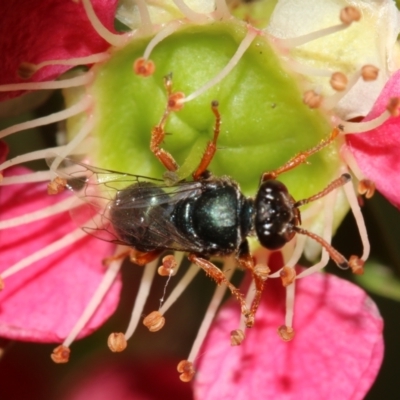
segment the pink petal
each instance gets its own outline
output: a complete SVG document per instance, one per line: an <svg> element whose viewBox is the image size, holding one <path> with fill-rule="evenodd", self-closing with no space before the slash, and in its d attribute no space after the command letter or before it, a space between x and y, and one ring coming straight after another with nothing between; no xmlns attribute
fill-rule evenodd
<svg viewBox="0 0 400 400"><path fill-rule="evenodd" d="M347 143L357 162L361 170L365 176L375 182L377 189L395 205L400 208L400 192L398 188L400 187L400 117L392 117L378 128L362 134L346 135ZM373 109L365 119L367 121L379 116L385 109L390 98L396 97L400 97L400 71L397 71L391 78L384 88Z"/></svg>
<svg viewBox="0 0 400 400"><path fill-rule="evenodd" d="M190 385L182 383L177 376L176 366L180 360L162 359L149 359L141 360L130 356L116 359L114 355L106 356L102 355L90 360L71 377L70 383L57 398L63 400L85 400L89 399L104 400L114 399L121 400L149 400L172 399L177 400L181 399L190 400L192 396Z"/></svg>
<svg viewBox="0 0 400 400"><path fill-rule="evenodd" d="M273 399L320 399L329 400L362 399L374 380L379 369L383 355L382 320L374 303L360 288L348 282L328 274L316 274L296 282L295 328L296 334L292 342L284 342L277 336L277 327L283 324L284 292L279 280L269 281L256 319L255 327L247 331L245 341L239 347L229 347L229 332L238 327L238 308L236 303L230 302L224 306L215 322L201 353L200 363L195 384L196 399L218 400Z"/></svg>
<svg viewBox="0 0 400 400"><path fill-rule="evenodd" d="M114 245L88 236L75 243L35 263L29 267L5 279L5 288L0 294L0 336L12 339L41 342L59 342L65 338L81 314L104 275L104 268L100 260L113 253ZM71 220L68 211L52 217L17 227L0 231L0 271L3 271L25 257L41 249L78 228ZM66 196L49 196L46 192L46 184L36 184L14 185L0 187L0 221L31 212L56 203ZM99 327L114 311L118 303L121 283L117 280L92 319L81 333L81 337L89 334ZM30 172L24 168L11 168L12 175Z"/></svg>
<svg viewBox="0 0 400 400"><path fill-rule="evenodd" d="M1 2L0 10L0 52L2 56L0 80L0 85L25 81L17 76L18 68L22 62L37 63L47 60L67 59L84 56L104 51L111 46L99 36L93 28L87 17L81 2L69 0L8 0ZM91 0L97 15L102 22L109 30L114 31L114 18L117 0ZM71 68L70 66L48 66L35 73L29 81L38 81L53 80L62 73ZM11 93L0 93L1 100L15 96L20 93L13 92Z"/></svg>

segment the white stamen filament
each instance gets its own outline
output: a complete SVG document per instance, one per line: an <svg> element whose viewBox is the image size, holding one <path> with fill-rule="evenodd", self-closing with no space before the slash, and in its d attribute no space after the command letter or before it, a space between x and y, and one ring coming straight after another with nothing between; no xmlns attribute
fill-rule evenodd
<svg viewBox="0 0 400 400"><path fill-rule="evenodd" d="M367 231L364 220L357 198L354 187L351 181L350 181L343 186L347 199L349 203L356 222L362 243L363 247L363 252L361 260L365 261L368 259L370 252L370 244Z"/></svg>
<svg viewBox="0 0 400 400"><path fill-rule="evenodd" d="M194 264L191 264L185 274L174 288L173 290L159 310L160 313L163 314L170 308L188 286L200 270L200 268Z"/></svg>
<svg viewBox="0 0 400 400"><path fill-rule="evenodd" d="M180 251L175 251L174 254L175 260L177 264L177 265L173 272L173 275L177 275L176 274L179 270L182 264L182 261L185 255L185 253Z"/></svg>
<svg viewBox="0 0 400 400"><path fill-rule="evenodd" d="M222 301L225 293L227 289L226 285L222 285L216 287L214 294L208 307L198 332L187 360L193 363L198 354L202 344L209 330L211 324ZM225 260L223 268L223 271L227 280L230 280L235 270L236 263L234 258L230 258Z"/></svg>
<svg viewBox="0 0 400 400"><path fill-rule="evenodd" d="M285 320L285 324L287 328L292 328L293 326L294 307L295 299L295 281L294 281L286 287L286 307Z"/></svg>
<svg viewBox="0 0 400 400"><path fill-rule="evenodd" d="M58 154L64 151L66 146L59 146L51 148L47 148L23 154L15 157L6 161L0 165L0 171L4 170L11 167L28 162L36 160L45 159L49 157L54 156L54 154ZM93 145L92 141L85 142L85 143L81 145L71 153L68 154L81 155L86 154Z"/></svg>
<svg viewBox="0 0 400 400"><path fill-rule="evenodd" d="M303 225L305 225L305 222L310 220L311 221L313 220L315 216L321 212L322 206L323 205L322 202L314 202L304 211L301 214Z"/></svg>
<svg viewBox="0 0 400 400"><path fill-rule="evenodd" d="M330 243L332 238L333 221L334 213L334 207L336 202L337 196L337 188L324 197L323 202L324 206L323 210L324 216L324 227L322 237L327 243ZM321 270L328 264L329 260L329 255L327 251L323 248L322 249L321 258L319 262L303 271L296 276L296 279L300 279L310 275Z"/></svg>
<svg viewBox="0 0 400 400"><path fill-rule="evenodd" d="M303 252L305 246L306 240L306 236L302 235L297 235L296 239L296 243L291 258L285 264L285 266L291 267L295 267ZM279 278L282 270L282 268L267 277L269 278Z"/></svg>
<svg viewBox="0 0 400 400"><path fill-rule="evenodd" d="M36 69L38 70L46 66L53 65L61 65L76 66L92 64L98 63L106 60L110 58L110 54L107 52L101 52L103 53L98 53L87 56L60 60L48 60L35 65Z"/></svg>
<svg viewBox="0 0 400 400"><path fill-rule="evenodd" d="M63 238L53 242L45 247L34 253L22 259L18 262L1 273L1 277L4 279L20 271L38 261L66 247L71 244L76 242L83 237L88 235L80 229L77 229L64 236Z"/></svg>
<svg viewBox="0 0 400 400"><path fill-rule="evenodd" d="M180 20L175 20L167 25L167 26L157 33L148 44L143 55L143 58L147 60L150 58L150 55L154 48L166 38L178 30L182 24Z"/></svg>
<svg viewBox="0 0 400 400"><path fill-rule="evenodd" d="M392 116L389 111L385 110L381 115L373 119L368 121L356 122L349 122L341 120L336 121L343 127L341 134L348 134L368 132L369 131L379 127L387 120Z"/></svg>
<svg viewBox="0 0 400 400"><path fill-rule="evenodd" d="M4 229L11 228L29 223L47 218L52 216L69 210L75 207L80 205L75 197L70 197L55 204L30 213L25 214L20 216L5 220L0 221L0 230Z"/></svg>
<svg viewBox="0 0 400 400"><path fill-rule="evenodd" d="M238 63L245 52L249 47L255 38L258 34L255 29L249 29L245 37L239 46L237 50L226 66L213 78L200 88L180 101L183 103L190 101L199 96L218 83L228 75Z"/></svg>
<svg viewBox="0 0 400 400"><path fill-rule="evenodd" d="M82 112L87 109L91 103L90 97L86 96L71 107L67 108L62 111L51 114L44 117L39 118L29 121L14 125L0 131L0 138L3 138L9 135L23 130L30 129L41 126L47 125L67 119Z"/></svg>
<svg viewBox="0 0 400 400"><path fill-rule="evenodd" d="M331 110L335 108L339 102L354 86L357 83L361 76L361 71L357 72L351 76L347 83L346 88L346 89L342 91L338 91L333 95L329 97L324 97L323 103L323 107L328 110Z"/></svg>
<svg viewBox="0 0 400 400"><path fill-rule="evenodd" d="M53 179L54 174L50 171L47 170L43 171L38 171L27 174L21 175L17 175L9 177L4 177L0 182L0 186L29 183L48 181L52 179Z"/></svg>
<svg viewBox="0 0 400 400"><path fill-rule="evenodd" d="M210 17L205 14L198 13L193 10L186 5L184 1L180 0L173 0L176 6L187 19L199 24L208 22Z"/></svg>
<svg viewBox="0 0 400 400"><path fill-rule="evenodd" d="M44 150L39 150L20 155L6 161L0 165L0 172L8 168L31 161L42 159L44 159L51 154L55 153L65 146L57 146L57 147L42 149Z"/></svg>
<svg viewBox="0 0 400 400"><path fill-rule="evenodd" d="M323 29L293 38L281 39L274 39L280 44L287 48L294 48L305 44L315 40L341 31L347 29L349 25L343 24L339 24L337 25L331 26Z"/></svg>
<svg viewBox="0 0 400 400"><path fill-rule="evenodd" d="M123 262L123 258L121 258L111 262L107 268L103 277L100 283L92 297L83 312L63 343L64 347L69 347L79 334L93 315L98 308L102 301L104 297L107 293L114 282L120 270L121 266ZM122 246L119 246L116 253L118 255L121 250Z"/></svg>
<svg viewBox="0 0 400 400"><path fill-rule="evenodd" d="M286 61L288 65L290 70L307 76L309 76L330 77L334 72L333 70L323 69L321 69L302 64L293 59L290 59Z"/></svg>
<svg viewBox="0 0 400 400"><path fill-rule="evenodd" d="M83 125L79 131L74 137L67 145L63 146L62 151L58 152L57 156L53 161L50 167L51 172L54 174L58 167L62 161L62 159L72 153L77 147L91 132L94 126L94 119L92 114L89 114ZM87 96L91 101L92 101L91 97Z"/></svg>
<svg viewBox="0 0 400 400"><path fill-rule="evenodd" d="M143 0L135 0L135 3L138 8L139 13L140 17L140 21L141 21L139 30L144 34L151 34L153 27L148 9L148 8L145 1Z"/></svg>
<svg viewBox="0 0 400 400"><path fill-rule="evenodd" d="M228 8L226 0L215 0L215 4L216 8L214 12L212 13L214 17L214 19L219 21L222 20L226 20L232 18L229 8Z"/></svg>
<svg viewBox="0 0 400 400"><path fill-rule="evenodd" d="M346 164L350 169L357 179L359 181L366 179L364 175L361 171L351 151L347 145L343 145L341 149L340 150L340 154L341 156L344 160Z"/></svg>
<svg viewBox="0 0 400 400"><path fill-rule="evenodd" d="M39 82L29 82L0 85L0 92L16 91L23 90L45 90L60 89L74 87L83 86L88 84L92 81L94 76L92 71L88 71L88 72L72 78L55 81Z"/></svg>
<svg viewBox="0 0 400 400"><path fill-rule="evenodd" d="M296 244L293 252L291 258L284 264L287 266L292 268L296 266L303 252L305 245L306 241L306 237L302 235L297 235L296 240Z"/></svg>
<svg viewBox="0 0 400 400"><path fill-rule="evenodd" d="M122 47L126 42L128 38L128 34L114 34L107 29L102 23L97 16L94 10L90 0L81 0L88 18L94 29L98 34L101 37L111 45L117 47Z"/></svg>
<svg viewBox="0 0 400 400"><path fill-rule="evenodd" d="M127 329L125 333L125 339L128 340L133 334L141 318L143 310L151 288L152 282L154 278L155 273L159 264L159 260L158 258L149 263L145 266L141 280L139 289L137 295L135 299L135 303L131 314L131 318Z"/></svg>

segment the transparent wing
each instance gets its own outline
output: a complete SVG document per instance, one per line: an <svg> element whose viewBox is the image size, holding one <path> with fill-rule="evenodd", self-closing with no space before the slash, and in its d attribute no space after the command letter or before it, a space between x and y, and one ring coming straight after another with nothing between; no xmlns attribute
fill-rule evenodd
<svg viewBox="0 0 400 400"><path fill-rule="evenodd" d="M100 239L120 244L130 245L130 237L140 241L143 237L142 231L146 231L153 243L147 243L155 247L185 251L201 251L180 232L176 228L169 218L177 202L189 197L198 195L202 188L201 182L181 182L169 187L163 180L98 168L93 166L66 158L62 160L55 171L57 175L67 181L66 187L75 193L78 198L82 200L80 206L71 210L71 215L74 221L86 232ZM126 215L123 221L111 216L112 207L118 206L119 214ZM48 160L48 165L52 164L54 160ZM143 223L143 214L147 219ZM152 210L150 213L144 211Z"/></svg>

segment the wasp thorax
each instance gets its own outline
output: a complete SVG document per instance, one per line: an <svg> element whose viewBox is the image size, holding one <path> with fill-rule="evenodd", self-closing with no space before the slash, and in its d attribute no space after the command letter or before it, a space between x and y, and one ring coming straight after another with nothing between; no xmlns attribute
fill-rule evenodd
<svg viewBox="0 0 400 400"><path fill-rule="evenodd" d="M275 180L267 180L261 184L255 200L255 228L257 236L262 246L271 250L280 248L290 240L295 234L293 227L297 225L299 221L299 213L298 209L294 207L294 200L283 183Z"/></svg>

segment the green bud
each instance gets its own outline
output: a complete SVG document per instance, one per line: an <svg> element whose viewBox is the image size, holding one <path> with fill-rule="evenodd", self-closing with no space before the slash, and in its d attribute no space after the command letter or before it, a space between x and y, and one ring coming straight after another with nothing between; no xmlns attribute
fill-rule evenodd
<svg viewBox="0 0 400 400"><path fill-rule="evenodd" d="M209 168L216 175L228 175L238 181L247 194L254 194L262 173L277 168L298 152L312 147L329 134L331 129L325 115L303 104L301 91L296 77L283 68L279 59L265 36L256 37L239 62L226 77L200 96L185 104L182 110L170 114L166 126L167 135L163 146L184 167L180 174L189 176L196 168L208 141L212 139L215 117L211 110L211 101L218 100L222 122L217 152ZM237 21L185 27L165 39L155 47L150 57L156 67L155 73L149 77L138 76L133 71L133 62L142 56L150 39L133 40L124 47L115 51L106 63L94 66L95 80L88 90L94 99L93 113L95 124L93 134L99 141L91 160L92 164L111 169L154 177L161 177L164 171L163 166L150 151L149 146L152 128L158 124L166 107L167 95L163 82L165 75L173 73L173 90L182 92L187 96L198 89L215 76L227 65L248 31L246 25ZM307 197L321 189L333 178L339 162L334 145L309 159L311 165L303 165L283 175L282 180L287 183L295 198Z"/></svg>

